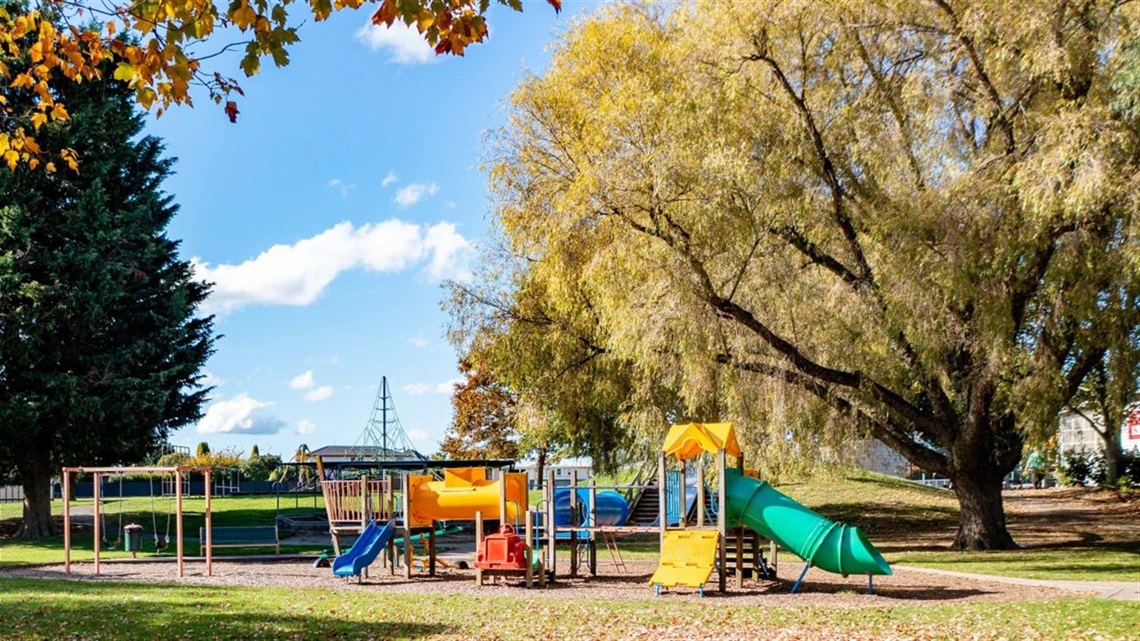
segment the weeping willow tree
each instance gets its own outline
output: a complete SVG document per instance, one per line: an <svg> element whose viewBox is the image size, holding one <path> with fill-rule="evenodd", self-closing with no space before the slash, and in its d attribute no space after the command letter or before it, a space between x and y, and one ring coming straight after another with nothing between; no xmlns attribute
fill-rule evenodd
<svg viewBox="0 0 1140 641"><path fill-rule="evenodd" d="M556 408L573 395L612 385L597 401L634 417L653 408L723 419L762 415L766 429L743 423L744 438L771 442L784 421L799 445L871 434L923 469L949 476L962 508L955 546L970 549L1013 548L1002 505L1001 479L1019 463L1026 435L1045 428L1108 350L1106 326L1133 311L1112 308L1140 283L1137 223L1140 129L1117 88L1128 66L1121 39L1136 31L1137 8L1131 3L910 0L830 2L775 0L708 0L656 8L644 4L611 6L567 31L545 73L525 79L511 98L510 124L493 139L489 166L502 245L513 261L497 274L499 324L486 323L482 344L507 356L508 368L542 378L590 362L545 401Z"/></svg>

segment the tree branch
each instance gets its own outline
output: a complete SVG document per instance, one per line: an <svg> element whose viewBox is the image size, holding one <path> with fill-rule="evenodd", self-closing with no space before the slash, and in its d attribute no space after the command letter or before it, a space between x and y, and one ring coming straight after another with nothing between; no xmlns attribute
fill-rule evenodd
<svg viewBox="0 0 1140 641"><path fill-rule="evenodd" d="M889 419L879 420L856 406L851 400L837 394L831 387L797 372L761 363L739 361L729 354L719 354L716 358L718 363L728 365L740 370L782 380L799 388L824 401L835 410L852 418L872 435L906 457L911 462L931 472L945 474L948 469L948 461L944 455L918 442L908 434L906 428Z"/></svg>

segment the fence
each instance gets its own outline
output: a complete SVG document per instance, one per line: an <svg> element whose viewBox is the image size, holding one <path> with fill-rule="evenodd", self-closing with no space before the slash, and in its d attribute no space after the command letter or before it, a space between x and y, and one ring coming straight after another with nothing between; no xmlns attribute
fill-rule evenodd
<svg viewBox="0 0 1140 641"><path fill-rule="evenodd" d="M24 498L24 493L22 485L8 485L6 486L0 486L0 502L22 502Z"/></svg>

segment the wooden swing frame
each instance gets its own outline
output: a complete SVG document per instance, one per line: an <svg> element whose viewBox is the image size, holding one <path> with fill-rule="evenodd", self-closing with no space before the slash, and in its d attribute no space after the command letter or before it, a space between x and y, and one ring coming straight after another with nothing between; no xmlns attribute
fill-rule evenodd
<svg viewBox="0 0 1140 641"><path fill-rule="evenodd" d="M94 543L94 572L97 576L101 570L101 532L100 513L101 495L100 480L103 475L112 476L130 474L173 474L175 478L176 518L176 555L178 578L185 577L185 562L183 536L183 475L192 472L204 473L205 523L205 541L201 542L204 552L207 576L212 576L212 560L211 473L210 468L194 466L152 467L62 467L61 485L64 508L64 532L65 574L71 574L71 474L88 473L93 475L93 491L94 513L93 527Z"/></svg>

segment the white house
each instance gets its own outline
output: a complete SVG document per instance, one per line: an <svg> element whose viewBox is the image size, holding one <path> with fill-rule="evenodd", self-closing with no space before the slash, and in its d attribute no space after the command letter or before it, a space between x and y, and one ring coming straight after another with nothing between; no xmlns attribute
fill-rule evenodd
<svg viewBox="0 0 1140 641"><path fill-rule="evenodd" d="M1093 427L1089 419L1096 421L1099 429L1102 420L1099 414L1085 411L1088 418L1066 408L1059 417L1059 428L1058 449L1061 454L1076 450L1103 451L1104 441ZM1122 449L1140 451L1140 407L1134 407L1120 429L1120 440Z"/></svg>
<svg viewBox="0 0 1140 641"><path fill-rule="evenodd" d="M576 473L579 480L583 480L593 476L592 460L587 457L564 459L553 462L547 462L544 474L548 476L553 471L556 486L569 484L572 471ZM532 488L542 484L538 478L537 461L527 460L520 462L517 467L520 471L528 474L528 485Z"/></svg>

